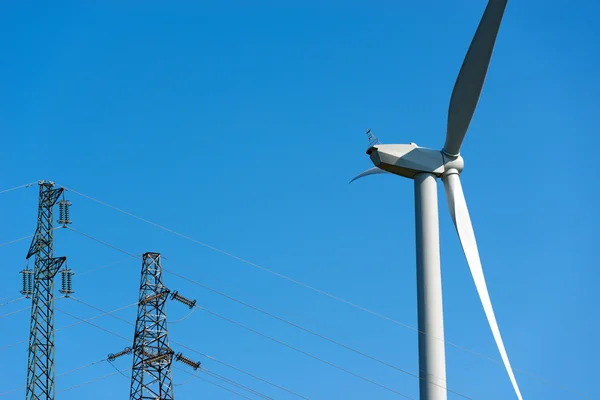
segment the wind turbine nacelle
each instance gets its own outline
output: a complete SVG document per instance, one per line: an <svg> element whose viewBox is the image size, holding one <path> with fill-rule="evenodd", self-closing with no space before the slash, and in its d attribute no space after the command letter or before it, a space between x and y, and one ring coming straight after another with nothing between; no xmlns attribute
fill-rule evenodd
<svg viewBox="0 0 600 400"><path fill-rule="evenodd" d="M454 157L447 156L440 151L426 148L419 147L413 143L408 144L380 144L370 147L367 151L374 165L381 169L394 174L413 179L418 173L431 173L439 177L443 176L444 172L454 168L460 173L464 165L462 157L458 156Z"/></svg>

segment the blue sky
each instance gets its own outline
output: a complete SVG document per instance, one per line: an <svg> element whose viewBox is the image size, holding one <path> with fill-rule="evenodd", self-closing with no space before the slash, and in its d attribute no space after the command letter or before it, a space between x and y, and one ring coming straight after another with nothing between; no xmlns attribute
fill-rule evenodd
<svg viewBox="0 0 600 400"><path fill-rule="evenodd" d="M369 127L385 143L409 143L435 148L443 146L448 99L462 60L485 5L485 1L361 2L221 2L219 6L181 2L170 6L151 1L142 5L117 2L3 4L0 14L0 128L3 137L0 190L40 179L52 180L412 326L417 326L412 182L382 175L348 185L349 178L369 167L364 130ZM484 91L462 150L466 165L462 178L491 295L512 366L597 399L600 393L593 377L600 351L594 334L598 331L596 229L600 221L596 205L600 116L597 112L599 32L593 19L600 7L592 1L555 4L536 0L509 3ZM365 313L99 205L71 192L73 227L136 254L151 250L165 254L164 267L417 374L416 332ZM314 399L391 399L399 397L197 310L168 330L172 339ZM56 254L69 256L77 298L107 311L136 302L141 262L64 229L56 233ZM166 273L165 284L198 301L200 305L411 396L418 397L418 380L296 330ZM448 214L440 185L440 219L446 337L451 342L500 360ZM475 399L514 399L508 377L499 364L447 345L448 388ZM127 342L91 326L82 325L56 333L57 374L101 359L127 346ZM34 233L38 190L34 187L0 195L0 243ZM5 274L0 283L0 297L17 298L28 240L0 248ZM0 351L0 393L25 385L27 355L25 343ZM62 400L128 395L129 380L119 375L60 394ZM517 376L525 399L579 399L584 398L518 372ZM237 398L174 370L176 397ZM185 355L201 360L206 368L281 400L294 397L184 350ZM0 319L0 347L28 337L29 313L23 312ZM106 362L59 378L58 391L115 372ZM83 319L99 313L72 300L60 299L55 306ZM105 316L93 322L126 337L133 337L132 326ZM167 304L170 321L186 317L187 309L178 303ZM0 316L27 306L27 299L0 307ZM57 329L77 321L57 311ZM117 313L134 323L135 306ZM131 367L130 355L116 360L117 368ZM95 272L83 273L116 261L122 262ZM22 398L22 390L5 398Z"/></svg>

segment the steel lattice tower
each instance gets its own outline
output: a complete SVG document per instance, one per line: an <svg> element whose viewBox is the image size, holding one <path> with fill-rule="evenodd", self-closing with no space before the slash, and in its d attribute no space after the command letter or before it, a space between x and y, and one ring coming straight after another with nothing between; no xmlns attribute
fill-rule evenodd
<svg viewBox="0 0 600 400"><path fill-rule="evenodd" d="M35 265L33 273L32 306L29 346L28 351L28 362L26 396L26 400L53 400L55 396L54 345L54 277L65 261L66 257L54 258L54 242L53 209L59 197L63 192L62 188L55 189L53 182L39 181L39 198L37 227L26 258L35 255Z"/></svg>
<svg viewBox="0 0 600 400"><path fill-rule="evenodd" d="M133 348L133 364L130 396L131 400L174 400L171 368L174 351L169 347L168 338L167 319L165 309L165 305L169 291L162 283L162 271L160 254L150 252L143 254L142 272L140 288L140 293Z"/></svg>

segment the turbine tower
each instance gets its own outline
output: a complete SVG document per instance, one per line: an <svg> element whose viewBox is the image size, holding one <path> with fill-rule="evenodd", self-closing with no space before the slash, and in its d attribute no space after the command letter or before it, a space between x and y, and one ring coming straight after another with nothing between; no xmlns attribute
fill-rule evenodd
<svg viewBox="0 0 600 400"><path fill-rule="evenodd" d="M414 180L415 201L417 281L419 342L420 400L443 400L447 399L442 299L437 192L437 178L441 178L444 184L448 206L481 301L499 351L517 397L523 400L506 352L491 303L482 269L476 241L460 179L464 164L459 152L472 118L482 90L498 32L508 0L489 0L456 80L449 104L446 141L441 151L420 147L415 144L387 144L372 143L367 151L375 167L360 174L352 180L379 173L390 173Z"/></svg>

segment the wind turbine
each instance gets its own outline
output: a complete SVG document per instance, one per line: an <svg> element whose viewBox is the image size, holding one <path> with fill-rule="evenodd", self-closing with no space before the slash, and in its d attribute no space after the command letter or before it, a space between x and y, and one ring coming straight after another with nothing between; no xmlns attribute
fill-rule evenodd
<svg viewBox="0 0 600 400"><path fill-rule="evenodd" d="M367 151L375 167L360 174L352 180L379 173L390 173L414 180L415 194L417 282L418 306L420 393L420 400L443 400L447 399L441 276L440 263L439 232L437 193L437 178L441 178L444 184L449 210L454 223L478 293L499 351L517 397L523 400L506 352L491 303L483 272L473 229L460 179L464 164L459 152L480 96L507 0L489 0L481 20L466 55L456 81L449 104L446 141L441 151L420 147L415 144L386 144L372 143ZM373 136L368 132L371 141Z"/></svg>

